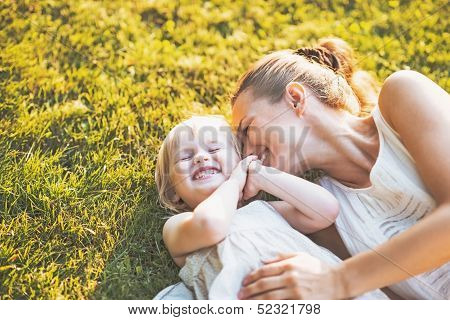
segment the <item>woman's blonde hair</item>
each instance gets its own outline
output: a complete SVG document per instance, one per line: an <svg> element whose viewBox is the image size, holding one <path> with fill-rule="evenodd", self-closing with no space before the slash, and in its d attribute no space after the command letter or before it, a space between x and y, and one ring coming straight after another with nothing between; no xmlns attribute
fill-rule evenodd
<svg viewBox="0 0 450 320"><path fill-rule="evenodd" d="M230 126L223 116L217 115L210 115L206 116L194 116L182 122L171 129L171 130L164 140L160 148L156 164L155 175L155 179L160 201L163 206L173 211L178 212L191 210L194 208L189 208L186 203L177 197L174 186L170 178L170 171L173 164L173 158L176 148L178 145L180 133L187 129L194 135L198 134L200 128L205 122L209 125L223 125L223 128L226 134L230 137L232 146L239 156L241 156L240 147L239 143L232 131Z"/></svg>
<svg viewBox="0 0 450 320"><path fill-rule="evenodd" d="M331 107L346 110L357 115L367 113L376 105L379 91L379 86L374 78L367 72L360 70L356 70L356 63L352 48L344 40L337 38L320 39L316 47L306 47L295 50L283 50L268 54L254 64L240 79L237 87L231 99L232 106L240 94L251 87L254 97L269 97L273 103L280 101L285 91L286 86L291 82L296 81L305 85L322 101Z"/></svg>

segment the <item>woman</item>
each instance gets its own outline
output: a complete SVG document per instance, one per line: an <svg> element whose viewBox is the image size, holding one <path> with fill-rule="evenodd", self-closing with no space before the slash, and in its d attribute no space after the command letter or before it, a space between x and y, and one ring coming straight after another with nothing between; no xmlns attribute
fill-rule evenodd
<svg viewBox="0 0 450 320"><path fill-rule="evenodd" d="M374 289L386 286L405 299L450 299L450 99L445 91L423 75L412 71L399 71L387 78L378 94L374 82L367 73L356 71L351 48L341 39L325 39L315 48L280 51L265 56L243 75L232 100L233 124L238 127L238 134L244 146L244 155L255 154L264 159L264 164L298 175L310 169L320 169L326 174L319 182L339 199L341 210L335 228L311 237L319 244L326 246L340 256L345 257L347 249L351 256L337 267L331 267L304 253L283 254L247 276L240 292L241 299L340 299L353 297ZM249 185L244 195L249 199L259 191ZM370 116L360 117L361 111L370 109L375 106Z"/></svg>

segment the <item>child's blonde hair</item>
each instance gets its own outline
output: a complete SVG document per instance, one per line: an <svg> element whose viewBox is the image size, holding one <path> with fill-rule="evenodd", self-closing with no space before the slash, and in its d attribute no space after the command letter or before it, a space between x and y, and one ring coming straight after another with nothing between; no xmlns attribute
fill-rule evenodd
<svg viewBox="0 0 450 320"><path fill-rule="evenodd" d="M379 86L373 77L365 71L356 70L356 64L352 48L344 40L337 38L327 38L319 41L318 45L314 47L306 47L295 50L282 50L266 55L254 64L240 79L237 87L231 99L232 106L239 95L251 87L254 97L268 97L273 102L278 102L284 93L286 87L290 82L297 81L307 86L321 101L334 108L344 109L354 114L367 113L376 104L379 91Z"/></svg>
<svg viewBox="0 0 450 320"><path fill-rule="evenodd" d="M225 132L231 139L231 143L234 149L240 157L241 155L241 147L230 126L223 116L215 115L209 115L207 116L194 116L182 122L171 129L171 130L164 140L160 148L156 164L155 178L161 204L172 211L179 212L191 210L194 208L189 208L185 202L177 198L174 186L170 178L170 170L173 163L171 160L174 155L175 148L178 144L179 136L182 131L188 129L195 135L201 127L196 124L207 121L209 125L214 125L215 122L218 125L224 125Z"/></svg>

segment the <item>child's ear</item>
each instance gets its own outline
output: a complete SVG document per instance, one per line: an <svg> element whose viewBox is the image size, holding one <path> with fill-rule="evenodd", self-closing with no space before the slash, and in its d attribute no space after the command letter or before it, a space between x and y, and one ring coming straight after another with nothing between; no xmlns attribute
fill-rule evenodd
<svg viewBox="0 0 450 320"><path fill-rule="evenodd" d="M171 199L171 201L175 202L173 203L178 203L182 201L180 197L175 193L170 197Z"/></svg>
<svg viewBox="0 0 450 320"><path fill-rule="evenodd" d="M306 92L304 87L301 83L297 82L291 82L286 86L285 97L285 98L288 103L295 112L297 116L301 116L304 113L306 100Z"/></svg>

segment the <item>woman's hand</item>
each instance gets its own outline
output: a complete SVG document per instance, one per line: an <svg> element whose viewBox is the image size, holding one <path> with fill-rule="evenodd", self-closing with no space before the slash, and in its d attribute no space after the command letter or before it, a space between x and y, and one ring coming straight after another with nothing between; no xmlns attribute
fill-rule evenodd
<svg viewBox="0 0 450 320"><path fill-rule="evenodd" d="M330 267L318 259L306 253L281 254L275 259L269 261L265 261L266 265L250 273L243 281L243 286L238 295L238 299L268 299L272 300L293 299L339 299L347 297L346 286L337 268Z"/></svg>

